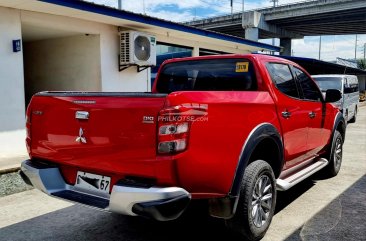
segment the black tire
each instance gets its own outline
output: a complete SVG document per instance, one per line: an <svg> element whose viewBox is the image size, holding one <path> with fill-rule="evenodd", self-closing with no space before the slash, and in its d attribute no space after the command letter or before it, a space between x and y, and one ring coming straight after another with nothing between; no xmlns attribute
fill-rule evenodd
<svg viewBox="0 0 366 241"><path fill-rule="evenodd" d="M355 123L356 121L357 111L357 107L355 107L354 114L354 115L350 121L348 122L352 123Z"/></svg>
<svg viewBox="0 0 366 241"><path fill-rule="evenodd" d="M276 183L273 171L270 165L266 161L258 160L249 164L245 171L242 182L239 199L235 215L230 219L226 220L226 226L230 229L249 240L259 240L264 236L271 222L274 213L276 202ZM269 194L271 194L272 199L265 199L264 197L269 198ZM259 190L261 180L263 188ZM263 185L264 181L266 185Z"/></svg>
<svg viewBox="0 0 366 241"><path fill-rule="evenodd" d="M326 177L333 177L337 175L340 169L342 163L343 145L343 138L341 134L338 130L335 130L334 136L333 137L331 149L328 157L329 163L324 169L324 172L323 172Z"/></svg>

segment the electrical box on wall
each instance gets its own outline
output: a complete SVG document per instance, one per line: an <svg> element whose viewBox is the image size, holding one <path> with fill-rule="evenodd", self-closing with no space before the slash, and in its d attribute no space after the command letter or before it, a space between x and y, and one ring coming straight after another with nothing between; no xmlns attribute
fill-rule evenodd
<svg viewBox="0 0 366 241"><path fill-rule="evenodd" d="M13 52L20 52L21 50L21 40L19 39L15 40L12 41L13 47Z"/></svg>

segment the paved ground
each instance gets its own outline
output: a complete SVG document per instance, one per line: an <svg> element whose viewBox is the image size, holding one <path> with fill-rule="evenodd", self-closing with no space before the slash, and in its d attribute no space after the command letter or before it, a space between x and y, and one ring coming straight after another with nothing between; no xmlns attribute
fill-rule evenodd
<svg viewBox="0 0 366 241"><path fill-rule="evenodd" d="M163 240L235 240L223 226L222 220L211 219L202 214L196 215L199 205L180 220L166 223L156 222L140 218L127 217L96 211L91 209L70 204L66 202L50 198L35 189L0 198L0 240L134 240ZM288 241L297 240L309 241L318 240L351 240L366 240L366 107L361 107L357 123L348 125L343 160L342 169L337 177L330 179L324 179L317 174L288 191L279 193L277 209L269 231L263 240L284 240Z"/></svg>

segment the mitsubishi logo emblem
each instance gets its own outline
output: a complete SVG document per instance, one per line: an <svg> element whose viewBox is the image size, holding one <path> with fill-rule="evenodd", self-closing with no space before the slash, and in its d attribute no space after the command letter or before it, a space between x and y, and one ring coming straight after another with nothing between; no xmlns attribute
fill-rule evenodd
<svg viewBox="0 0 366 241"><path fill-rule="evenodd" d="M76 139L75 141L77 142L86 144L87 142L85 137L84 136L83 130L81 127L79 130L79 135Z"/></svg>

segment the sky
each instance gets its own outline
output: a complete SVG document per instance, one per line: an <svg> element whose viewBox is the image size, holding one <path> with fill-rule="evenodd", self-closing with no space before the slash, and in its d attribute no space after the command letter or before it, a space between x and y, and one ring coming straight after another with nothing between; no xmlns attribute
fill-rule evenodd
<svg viewBox="0 0 366 241"><path fill-rule="evenodd" d="M138 13L144 13L148 15L172 21L179 22L189 21L202 18L229 14L231 13L230 0L122 0L122 9ZM358 40L356 45L356 35L338 35L336 36L322 36L322 41L320 59L327 61L333 61L338 57L346 59L355 59L355 47L357 48L356 55L357 58L364 58L364 45L366 42L366 35L358 35ZM293 40L292 45L293 55L318 59L319 55L319 36L313 37L305 37L302 39ZM269 0L244 0L244 9L247 10L272 6L274 4ZM118 7L118 0L87 0L95 3L114 7ZM238 12L242 10L242 0L233 0L233 11ZM279 0L279 5L294 3L302 0ZM271 44L273 40L259 40L262 42ZM277 39L275 44L280 45Z"/></svg>

